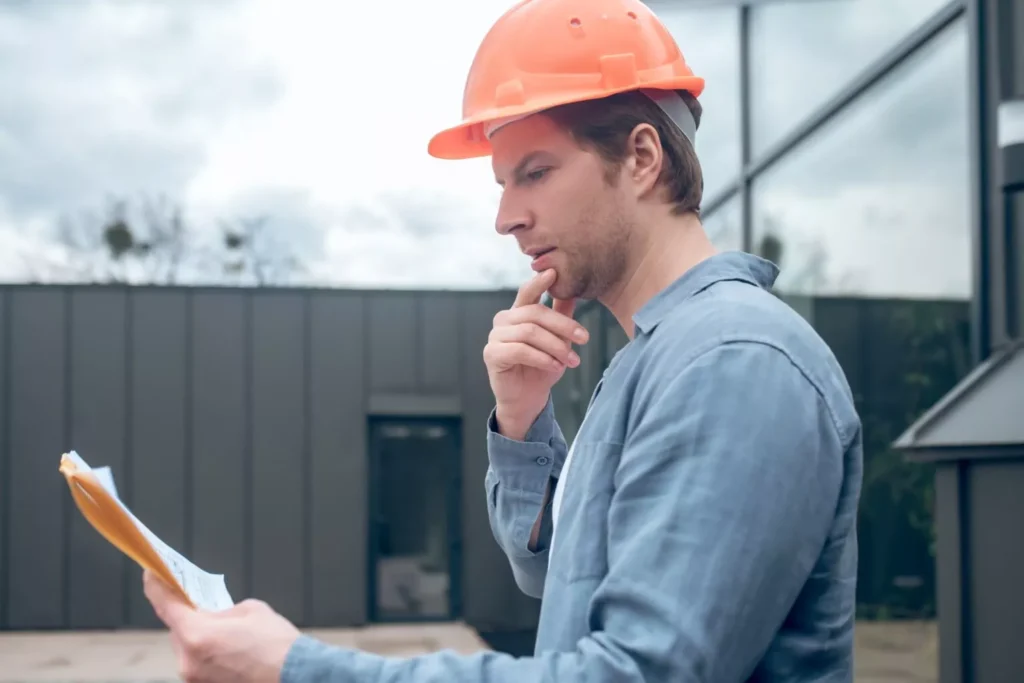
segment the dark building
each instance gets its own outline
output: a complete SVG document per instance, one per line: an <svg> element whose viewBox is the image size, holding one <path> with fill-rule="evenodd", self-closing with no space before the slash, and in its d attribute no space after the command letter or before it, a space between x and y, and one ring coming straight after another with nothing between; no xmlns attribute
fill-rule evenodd
<svg viewBox="0 0 1024 683"><path fill-rule="evenodd" d="M492 401L481 353L495 312L512 301L512 292L422 293L234 289L13 286L0 290L0 624L5 629L92 629L156 624L141 592L138 568L98 535L78 512L57 469L60 453L75 448L92 466L111 465L122 499L151 530L209 572L224 573L233 597L260 596L302 626L345 626L385 620L464 619L483 631L526 629L536 620L537 603L517 591L506 561L491 537L484 503L485 423Z"/></svg>

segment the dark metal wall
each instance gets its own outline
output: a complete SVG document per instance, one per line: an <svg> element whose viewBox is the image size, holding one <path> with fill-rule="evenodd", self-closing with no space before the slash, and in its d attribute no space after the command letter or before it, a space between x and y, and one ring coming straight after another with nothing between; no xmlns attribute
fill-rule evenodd
<svg viewBox="0 0 1024 683"><path fill-rule="evenodd" d="M75 448L91 465L111 465L123 499L148 527L208 571L224 573L234 599L259 596L301 626L353 626L366 621L368 554L368 415L456 415L462 423L461 562L463 618L483 630L525 628L535 622L537 605L516 590L506 561L491 536L484 507L485 421L492 402L481 354L495 312L512 301L514 293L439 293L29 286L0 288L0 629L106 628L156 625L142 594L139 570L97 534L75 508L57 468L61 452Z"/></svg>

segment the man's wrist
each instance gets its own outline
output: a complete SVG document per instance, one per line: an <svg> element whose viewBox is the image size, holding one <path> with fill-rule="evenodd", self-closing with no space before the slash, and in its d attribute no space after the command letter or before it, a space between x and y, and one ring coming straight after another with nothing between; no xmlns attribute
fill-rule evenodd
<svg viewBox="0 0 1024 683"><path fill-rule="evenodd" d="M499 406L495 412L496 431L501 435L511 440L520 441L524 441L531 427L536 419L536 415L532 419L526 420L504 412Z"/></svg>

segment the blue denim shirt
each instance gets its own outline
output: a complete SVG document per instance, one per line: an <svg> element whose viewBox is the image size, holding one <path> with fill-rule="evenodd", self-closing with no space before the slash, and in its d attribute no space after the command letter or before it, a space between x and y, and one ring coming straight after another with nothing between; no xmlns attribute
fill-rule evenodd
<svg viewBox="0 0 1024 683"><path fill-rule="evenodd" d="M495 433L492 412L488 441L490 464L485 483L491 526L522 591L542 599L535 654L521 659L493 651L466 657L443 651L404 660L330 647L303 636L291 650L282 683L340 682L439 683L631 683L852 682L857 556L856 517L862 477L861 427L848 384L831 351L802 318L768 291L778 272L773 264L751 255L728 251L703 262L648 302L634 317L635 335L608 366L575 441L571 472L559 481L567 449L550 402L521 443ZM544 511L540 546L531 552L527 541L549 486L565 486L553 546L550 501Z"/></svg>

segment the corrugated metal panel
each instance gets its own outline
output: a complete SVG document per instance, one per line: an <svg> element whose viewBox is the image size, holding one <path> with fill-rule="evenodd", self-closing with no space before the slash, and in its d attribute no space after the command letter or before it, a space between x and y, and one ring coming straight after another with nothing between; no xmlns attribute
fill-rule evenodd
<svg viewBox="0 0 1024 683"><path fill-rule="evenodd" d="M9 577L7 570L7 540L9 528L8 521L10 506L10 416L7 411L7 400L10 390L9 356L10 344L7 343L10 333L8 296L6 292L0 292L0 629L7 623L7 581Z"/></svg>
<svg viewBox="0 0 1024 683"><path fill-rule="evenodd" d="M1024 624L1024 592L1017 587L1024 569L1024 545L1018 539L1021 510L1021 492L1024 488L1024 448L1019 458L1014 461L976 462L970 465L968 479L970 511L968 515L969 537L978 547L991 549L971 552L968 560L971 572L971 616L976 635L974 655L978 681L1020 680L1022 659L1019 650Z"/></svg>
<svg viewBox="0 0 1024 683"><path fill-rule="evenodd" d="M115 475L123 490L122 496L139 518L168 544L187 555L191 553L189 514L191 510L191 484L189 476L191 466L189 401L190 393L188 315L188 301L185 293L144 290L130 294L130 351L124 359L129 375L129 457L124 476ZM141 571L130 562L126 581L127 623L137 626L158 626L158 621L142 592ZM108 454L99 449L80 452L89 461L99 465L109 463Z"/></svg>
<svg viewBox="0 0 1024 683"><path fill-rule="evenodd" d="M428 293L420 296L420 303L422 334L422 342L418 345L419 391L423 393L458 393L460 374L459 360L462 343L459 327L459 302L455 295ZM477 357L481 357L482 349L475 350Z"/></svg>
<svg viewBox="0 0 1024 683"><path fill-rule="evenodd" d="M252 592L272 604L284 616L295 623L306 623L305 590L305 538L304 509L308 502L309 468L305 420L307 415L305 358L307 321L305 299L292 294L272 293L254 297L252 301L252 380L252 501L251 506L252 546L249 558L253 580Z"/></svg>
<svg viewBox="0 0 1024 683"><path fill-rule="evenodd" d="M11 439L9 543L7 559L7 626L14 629L56 628L67 624L67 570L70 559L67 526L72 510L66 486L59 476L55 476L57 459L66 446L68 389L67 336L67 297L61 289L26 288L13 293L10 302L11 345L10 356L11 389L10 416Z"/></svg>
<svg viewBox="0 0 1024 683"><path fill-rule="evenodd" d="M248 454L250 446L249 379L250 360L248 339L250 334L248 297L239 291L195 293L192 304L191 350L192 496L191 532L193 561L208 571L225 574L228 589L236 601L252 595L250 554L251 542L251 473Z"/></svg>
<svg viewBox="0 0 1024 683"><path fill-rule="evenodd" d="M6 624L8 608L8 550L11 487L10 476L11 460L9 456L10 446L10 428L11 422L8 410L8 403L10 392L10 364L9 359L11 327L9 321L10 310L8 293L0 290L0 629Z"/></svg>
<svg viewBox="0 0 1024 683"><path fill-rule="evenodd" d="M368 499L367 494L367 458L365 400L365 346L364 299L357 294L314 295L311 302L309 375L310 379L310 431L312 478L311 498L308 506L311 546L306 550L310 557L309 586L307 590L313 601L309 624L316 626L365 623L366 617Z"/></svg>
<svg viewBox="0 0 1024 683"><path fill-rule="evenodd" d="M369 321L367 350L370 370L370 390L374 392L414 392L417 388L418 366L420 342L419 311L416 294L398 293L375 293L369 296L367 313Z"/></svg>
<svg viewBox="0 0 1024 683"><path fill-rule="evenodd" d="M72 291L70 312L71 444L86 458L97 453L110 468L118 481L125 481L126 439L126 343L127 297L124 291L92 291ZM122 554L91 529L89 523L79 514L71 514L69 531L69 621L72 628L113 628L124 622L124 580L126 564ZM42 464L46 459L41 452L38 458Z"/></svg>

